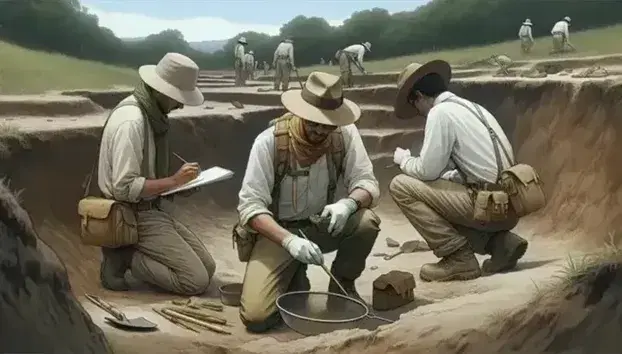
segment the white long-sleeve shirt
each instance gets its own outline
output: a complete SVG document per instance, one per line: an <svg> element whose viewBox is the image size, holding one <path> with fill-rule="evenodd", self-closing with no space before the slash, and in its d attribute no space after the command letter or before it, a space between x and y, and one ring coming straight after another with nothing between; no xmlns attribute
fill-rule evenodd
<svg viewBox="0 0 622 354"><path fill-rule="evenodd" d="M519 30L518 35L519 38L527 37L531 39L533 42L532 30L531 26L527 25L522 25Z"/></svg>
<svg viewBox="0 0 622 354"><path fill-rule="evenodd" d="M569 39L569 29L568 24L567 22L562 20L563 21L558 21L553 27L551 31L551 34L558 33L556 32L562 33L565 35L566 39Z"/></svg>
<svg viewBox="0 0 622 354"><path fill-rule="evenodd" d="M147 127L148 140L149 168L148 176L142 175L141 170L143 158L144 128L145 120L139 107L132 105L127 105L114 110L103 132L98 164L98 185L103 194L108 198L133 203L141 200L140 196L147 178L151 179L155 178L155 147L152 129ZM132 95L121 102L129 100L136 101Z"/></svg>
<svg viewBox="0 0 622 354"><path fill-rule="evenodd" d="M244 62L248 68L254 68L255 67L254 62L254 56L251 54L248 53L244 55Z"/></svg>
<svg viewBox="0 0 622 354"><path fill-rule="evenodd" d="M271 195L274 184L274 153L275 143L274 126L265 130L256 138L251 149L247 167L240 192L238 209L241 225L246 226L249 220L258 214L270 214L278 220L301 220L321 212L326 204L327 193L329 181L326 154L307 168L309 172L308 176L291 177L286 175L283 179L280 186L279 215L275 217L268 209L272 202ZM344 171L343 176L339 181L343 183L349 193L356 188L365 189L372 197L372 207L377 204L379 196L379 186L373 172L373 167L356 126L352 124L342 128L346 152L343 163Z"/></svg>
<svg viewBox="0 0 622 354"><path fill-rule="evenodd" d="M453 102L443 102L450 98L460 100L477 112L473 103L450 92L444 92L435 99L434 104L427 117L422 148L419 157L410 157L403 160L400 166L402 171L408 175L424 181L435 180L442 176L446 179L455 180L458 175L457 171L445 172L452 167L453 162L467 175L467 182L482 182L497 183L497 164L492 140L485 125L468 109ZM498 137L512 159L514 155L511 145L504 132L492 114L483 107L479 106L484 117ZM506 157L500 145L499 151L503 164L502 169L510 167L511 163Z"/></svg>
<svg viewBox="0 0 622 354"><path fill-rule="evenodd" d="M234 47L234 57L243 61L245 56L244 45L243 45L239 43Z"/></svg>
<svg viewBox="0 0 622 354"><path fill-rule="evenodd" d="M362 66L363 64L363 59L366 51L365 47L361 44L353 44L343 49L343 51L354 54L355 57L358 63Z"/></svg>
<svg viewBox="0 0 622 354"><path fill-rule="evenodd" d="M292 66L295 66L294 55L294 48L293 43L285 42L281 42L277 47L274 53L273 62L275 62L276 61L278 57L289 57L290 62Z"/></svg>

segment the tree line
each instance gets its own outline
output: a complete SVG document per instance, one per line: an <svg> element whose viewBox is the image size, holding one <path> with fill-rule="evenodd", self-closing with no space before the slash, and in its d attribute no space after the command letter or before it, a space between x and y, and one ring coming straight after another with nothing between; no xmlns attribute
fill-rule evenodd
<svg viewBox="0 0 622 354"><path fill-rule="evenodd" d="M167 52L178 52L193 58L202 69L230 69L233 65L233 47L240 36L245 36L248 42L247 50L253 50L257 61L271 62L274 50L283 37L290 36L294 39L296 66L318 64L321 58L331 60L337 50L351 44L367 41L372 42L372 52L368 56L368 61L429 51L492 43L516 38L518 29L524 19L531 18L534 36L548 36L554 23L565 16L572 17L571 32L622 23L622 0L435 0L415 10L390 14L387 10L379 8L356 12L339 27L332 27L324 18L299 16L281 26L279 35L275 36L249 31L230 39L222 50L212 53L204 53L191 48L179 31L171 29L131 42L118 39L111 30L99 26L98 18L77 0L1 0L0 5L0 38L28 48L62 53L70 56L124 66L135 67L147 63L155 63Z"/></svg>

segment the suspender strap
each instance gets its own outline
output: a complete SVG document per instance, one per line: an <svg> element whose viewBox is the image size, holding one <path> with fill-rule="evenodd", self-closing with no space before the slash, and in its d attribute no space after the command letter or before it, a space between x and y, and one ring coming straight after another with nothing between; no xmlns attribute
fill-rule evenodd
<svg viewBox="0 0 622 354"><path fill-rule="evenodd" d="M472 103L474 109L468 106L464 103L460 101L453 98L449 98L443 102L451 102L459 105L465 108L471 112L486 128L492 141L497 165L497 176L496 181L498 182L501 175L503 169L503 165L500 153L500 149L499 146L501 146L501 150L503 150L504 154L512 166L515 164L514 159L510 157L509 153L500 141L498 136L486 120L478 104Z"/></svg>

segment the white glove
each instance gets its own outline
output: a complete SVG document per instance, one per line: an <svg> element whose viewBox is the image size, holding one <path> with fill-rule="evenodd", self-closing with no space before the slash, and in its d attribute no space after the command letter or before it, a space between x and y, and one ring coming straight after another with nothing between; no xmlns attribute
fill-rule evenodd
<svg viewBox="0 0 622 354"><path fill-rule="evenodd" d="M320 265L324 264L323 254L318 246L314 243L310 241L292 234L288 235L281 244L287 250L293 258L303 263L308 264Z"/></svg>
<svg viewBox="0 0 622 354"><path fill-rule="evenodd" d="M349 198L344 198L333 204L325 206L322 212L321 217L326 219L330 215L330 222L327 230L330 234L334 236L340 234L347 222L350 216L356 211L357 207L357 203L353 200Z"/></svg>
<svg viewBox="0 0 622 354"><path fill-rule="evenodd" d="M402 163L406 158L411 157L411 153L409 149L403 149L399 147L397 147L394 153L394 155L393 159L394 163L401 166Z"/></svg>
<svg viewBox="0 0 622 354"><path fill-rule="evenodd" d="M458 170L450 170L443 173L440 178L444 180L452 181L453 182L463 184L464 182Z"/></svg>

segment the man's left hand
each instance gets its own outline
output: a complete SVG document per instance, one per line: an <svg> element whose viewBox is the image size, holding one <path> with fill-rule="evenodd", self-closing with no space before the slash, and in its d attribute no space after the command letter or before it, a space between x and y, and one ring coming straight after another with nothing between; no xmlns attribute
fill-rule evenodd
<svg viewBox="0 0 622 354"><path fill-rule="evenodd" d="M402 163L406 158L411 157L411 153L409 149L403 149L399 147L397 147L394 153L394 155L393 159L394 163L400 166L401 166Z"/></svg>
<svg viewBox="0 0 622 354"><path fill-rule="evenodd" d="M330 222L327 230L332 236L336 236L342 231L346 224L349 218L357 209L357 205L355 201L349 198L344 198L333 204L325 206L322 212L321 217L326 219L330 215Z"/></svg>

